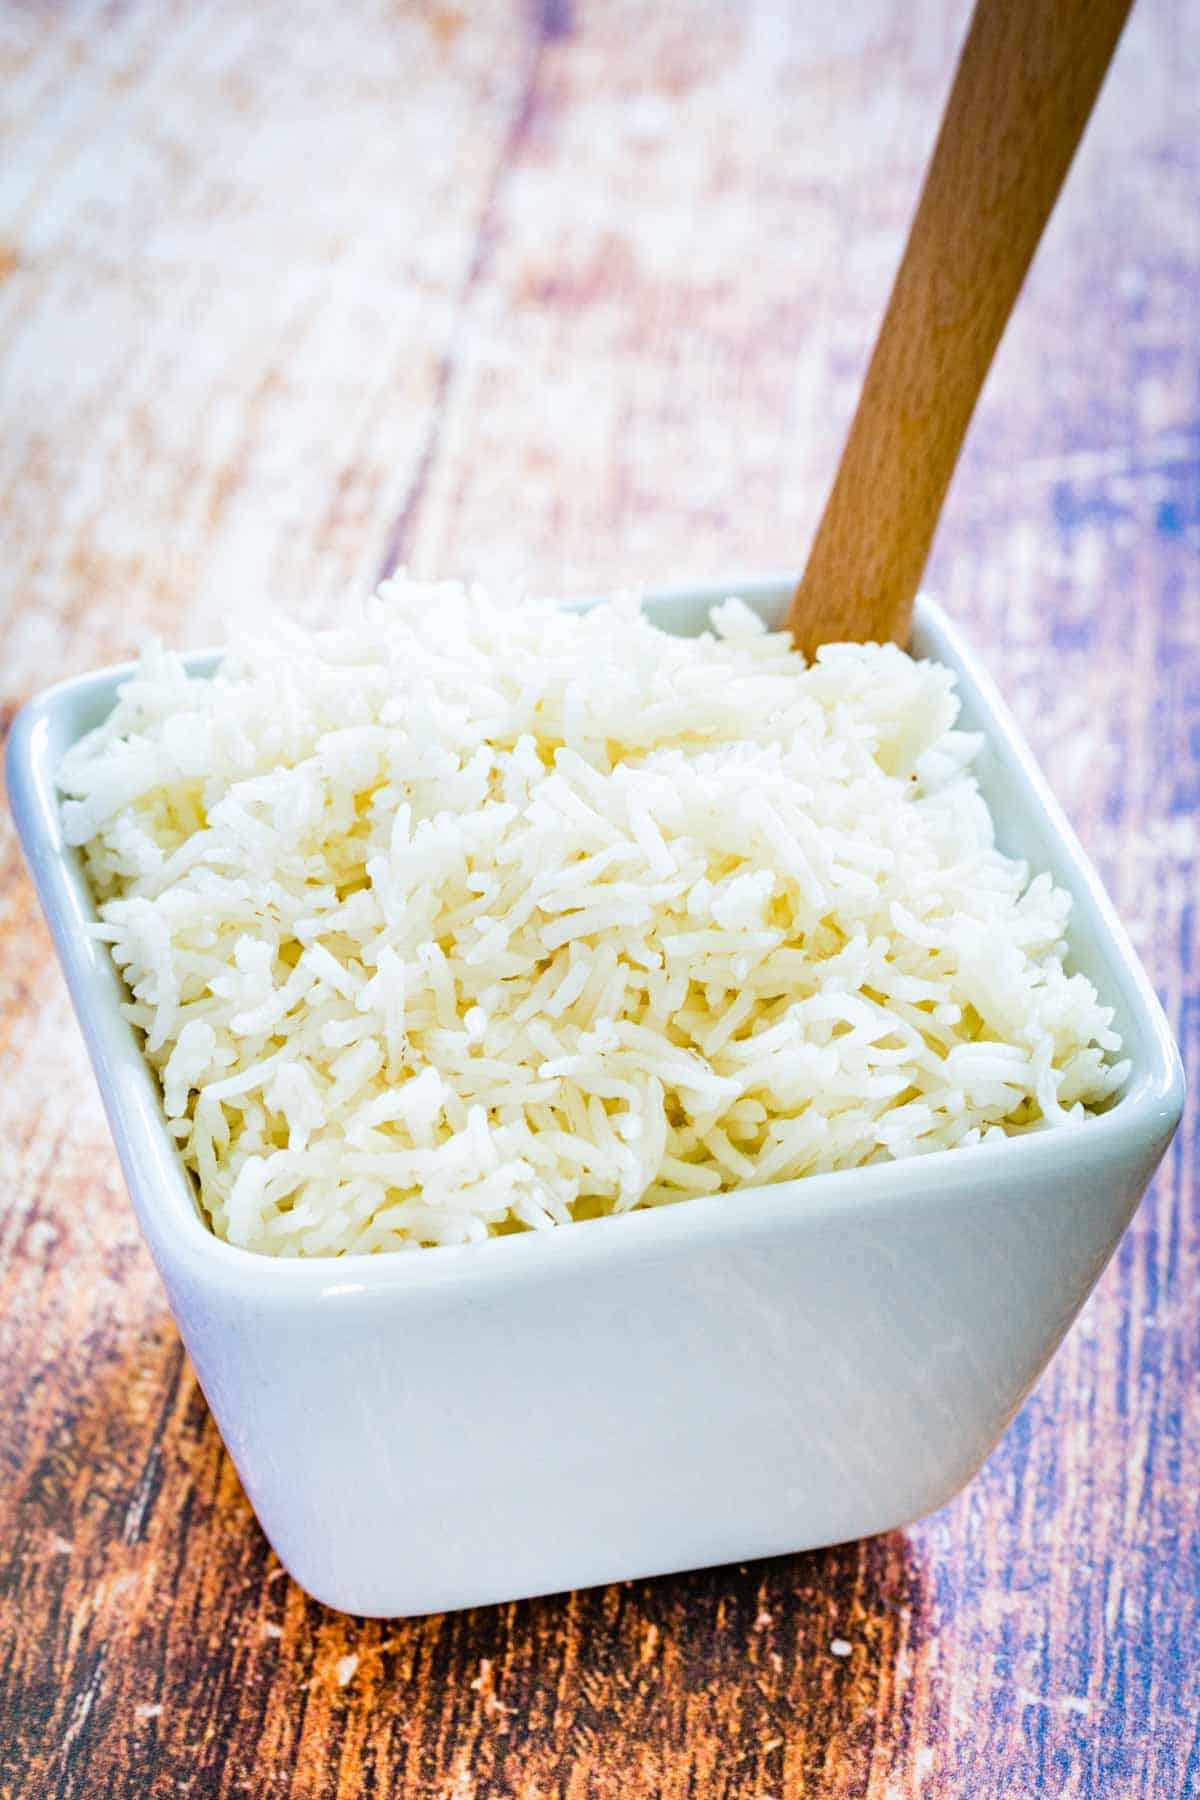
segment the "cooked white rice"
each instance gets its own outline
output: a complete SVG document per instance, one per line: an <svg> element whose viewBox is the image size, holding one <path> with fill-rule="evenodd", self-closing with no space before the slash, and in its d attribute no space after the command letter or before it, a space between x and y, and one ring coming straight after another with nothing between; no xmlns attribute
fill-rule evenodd
<svg viewBox="0 0 1200 1800"><path fill-rule="evenodd" d="M999 852L970 767L978 740L957 730L952 674L888 646L830 645L811 668L737 599L713 609L711 634L685 641L652 628L629 597L577 617L538 602L502 603L479 589L395 581L335 630L312 634L279 620L236 639L214 679L189 678L177 657L150 648L106 723L67 754L59 771L67 836L84 850L105 937L133 995L127 1010L161 1079L165 1111L217 1235L257 1252L306 1256L442 1245L985 1141L1082 1119L1123 1083L1110 1011L1063 963L1069 896Z"/></svg>

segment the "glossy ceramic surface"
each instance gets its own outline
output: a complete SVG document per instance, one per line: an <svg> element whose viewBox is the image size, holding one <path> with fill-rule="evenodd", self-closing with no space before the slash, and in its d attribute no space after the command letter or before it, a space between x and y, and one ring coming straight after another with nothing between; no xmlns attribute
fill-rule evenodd
<svg viewBox="0 0 1200 1800"><path fill-rule="evenodd" d="M399 1256L302 1262L265 1259L219 1242L206 1228L162 1117L155 1082L119 1009L122 989L107 953L81 930L93 912L76 856L62 845L51 777L63 749L108 712L121 669L66 682L27 707L12 730L7 763L12 807L88 1043L136 1211L201 1383L263 1527L291 1574L317 1598L350 1612L385 1615L427 1612L821 1545L900 1525L941 1504L979 1467L1057 1346L1111 1254L1172 1135L1182 1106L1182 1072L1159 1005L1105 895L988 678L937 607L920 602L913 648L957 669L966 725L987 737L977 769L1005 848L1052 872L1075 895L1071 955L1115 1008L1133 1072L1118 1104L1085 1126L955 1153L766 1187L549 1232ZM670 630L696 630L713 601L737 591L772 621L783 615L791 578L780 576L653 594L645 605Z"/></svg>

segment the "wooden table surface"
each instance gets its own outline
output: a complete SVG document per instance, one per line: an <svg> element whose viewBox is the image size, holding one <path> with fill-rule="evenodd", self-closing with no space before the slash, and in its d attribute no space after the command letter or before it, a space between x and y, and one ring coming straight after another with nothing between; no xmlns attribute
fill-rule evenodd
<svg viewBox="0 0 1200 1800"><path fill-rule="evenodd" d="M963 0L848 0L811 7L727 0L451 4L4 0L0 8L1 695L6 712L49 681L123 655L151 633L185 647L218 639L230 611L273 602L315 621L399 559L422 573L485 571L557 591L801 561L830 477L966 21ZM359 1622L308 1601L267 1549L198 1390L135 1228L51 947L5 815L0 826L0 1607L0 1794L7 1796L796 1796L1176 1796L1200 1792L1200 1262L1194 1113L1080 1322L996 1453L961 1498L912 1530L829 1551L412 1622ZM1128 920L1194 1070L1200 1053L1195 894L1200 735L1200 306L1200 7L1141 0L993 374L952 491L929 578L979 642Z"/></svg>

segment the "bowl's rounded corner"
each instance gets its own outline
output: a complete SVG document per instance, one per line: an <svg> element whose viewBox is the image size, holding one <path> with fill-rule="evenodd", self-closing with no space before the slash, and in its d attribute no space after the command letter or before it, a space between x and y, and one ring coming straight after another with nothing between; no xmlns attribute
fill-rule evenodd
<svg viewBox="0 0 1200 1800"><path fill-rule="evenodd" d="M5 733L4 762L5 780L10 797L27 785L33 767L32 740L39 724L49 716L49 692L31 697L19 707Z"/></svg>
<svg viewBox="0 0 1200 1800"><path fill-rule="evenodd" d="M1164 1073L1159 1102L1160 1114L1166 1129L1168 1138L1172 1137L1180 1124L1188 1099L1189 1085L1181 1054L1175 1039L1167 1027L1169 1052Z"/></svg>

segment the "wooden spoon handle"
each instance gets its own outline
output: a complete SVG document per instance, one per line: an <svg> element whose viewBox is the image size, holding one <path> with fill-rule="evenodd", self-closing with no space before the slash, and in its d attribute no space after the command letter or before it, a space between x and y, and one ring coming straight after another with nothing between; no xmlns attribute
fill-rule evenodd
<svg viewBox="0 0 1200 1800"><path fill-rule="evenodd" d="M912 604L964 435L1003 329L1076 149L1132 0L977 0L916 214L834 484L787 621L800 648L810 655L818 643L840 639L908 641Z"/></svg>

